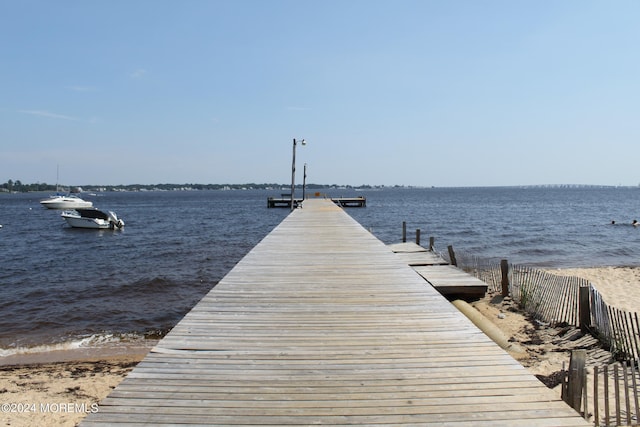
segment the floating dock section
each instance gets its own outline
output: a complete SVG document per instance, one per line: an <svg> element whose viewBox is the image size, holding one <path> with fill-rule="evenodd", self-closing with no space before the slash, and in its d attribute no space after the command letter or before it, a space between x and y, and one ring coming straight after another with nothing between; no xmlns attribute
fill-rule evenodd
<svg viewBox="0 0 640 427"><path fill-rule="evenodd" d="M339 197L337 198L330 198L335 204L341 207L366 207L366 197ZM282 207L283 208L291 208L291 197L283 197L278 198L272 197L267 198L267 207L272 208ZM299 207L304 200L301 198L294 198L294 206Z"/></svg>
<svg viewBox="0 0 640 427"><path fill-rule="evenodd" d="M113 425L301 426L318 425L349 426L589 426L579 415L483 333L401 259L330 200L307 199L251 251L158 344L100 404L98 412L88 415L81 426Z"/></svg>

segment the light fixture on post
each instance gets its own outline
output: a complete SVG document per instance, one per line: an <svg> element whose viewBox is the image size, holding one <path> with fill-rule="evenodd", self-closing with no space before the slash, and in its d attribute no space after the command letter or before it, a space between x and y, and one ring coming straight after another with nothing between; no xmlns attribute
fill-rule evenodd
<svg viewBox="0 0 640 427"><path fill-rule="evenodd" d="M297 143L300 142L301 145L306 145L306 141L303 139L300 141L297 141L294 137L293 142L293 154L292 167L291 190L291 211L293 211L295 207L294 191L295 185L295 165L296 147Z"/></svg>

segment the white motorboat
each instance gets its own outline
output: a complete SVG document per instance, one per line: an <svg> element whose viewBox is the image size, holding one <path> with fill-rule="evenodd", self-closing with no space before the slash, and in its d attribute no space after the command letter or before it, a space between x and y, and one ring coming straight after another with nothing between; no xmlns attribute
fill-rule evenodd
<svg viewBox="0 0 640 427"><path fill-rule="evenodd" d="M49 209L67 209L86 208L90 208L94 205L91 201L86 201L74 195L55 195L40 201L41 205Z"/></svg>
<svg viewBox="0 0 640 427"><path fill-rule="evenodd" d="M105 212L97 209L98 208L77 208L70 211L65 211L61 215L71 227L77 228L96 229L120 229L124 227L124 221L118 218L114 212L110 211Z"/></svg>

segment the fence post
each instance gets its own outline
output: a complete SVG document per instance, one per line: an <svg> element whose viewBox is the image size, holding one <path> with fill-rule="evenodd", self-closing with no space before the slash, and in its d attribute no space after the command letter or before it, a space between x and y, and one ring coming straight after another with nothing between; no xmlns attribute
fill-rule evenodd
<svg viewBox="0 0 640 427"><path fill-rule="evenodd" d="M594 403L594 426L599 427L600 426L599 417L599 397L598 390L599 392L598 383L598 379L599 371L598 366L594 366L594 370L593 377L594 378L593 385L594 395L593 399Z"/></svg>
<svg viewBox="0 0 640 427"><path fill-rule="evenodd" d="M631 373L632 383L632 387L634 395L634 399L636 419L640 421L640 408L638 396L638 390L636 378L635 371L637 367L636 361L633 361L631 365L632 368Z"/></svg>
<svg viewBox="0 0 640 427"><path fill-rule="evenodd" d="M619 372L619 365L617 362L614 366L614 394L615 398L616 418L616 426L621 426L621 419L620 396Z"/></svg>
<svg viewBox="0 0 640 427"><path fill-rule="evenodd" d="M509 265L507 260L503 259L500 264L502 276L501 284L502 288L502 296L505 297L509 295L509 284L510 286L508 274L509 270Z"/></svg>
<svg viewBox="0 0 640 427"><path fill-rule="evenodd" d="M416 244L419 245L420 245L421 230L420 229L416 229Z"/></svg>
<svg viewBox="0 0 640 427"><path fill-rule="evenodd" d="M605 365L603 370L604 398L605 420L607 426L609 425L610 415L609 391L609 384L608 365Z"/></svg>
<svg viewBox="0 0 640 427"><path fill-rule="evenodd" d="M623 371L623 379L625 399L626 425L632 425L631 416L630 393L628 375L628 361L625 361L625 363L622 367ZM632 375L636 375L634 371L631 371Z"/></svg>
<svg viewBox="0 0 640 427"><path fill-rule="evenodd" d="M405 243L406 241L406 223L404 220L402 223L402 242Z"/></svg>
<svg viewBox="0 0 640 427"><path fill-rule="evenodd" d="M457 262L453 248L453 246L449 245L448 248L449 255L451 263L453 266L457 266Z"/></svg>
<svg viewBox="0 0 640 427"><path fill-rule="evenodd" d="M579 316L580 328L583 333L588 333L591 326L590 296L590 289L587 285L579 288Z"/></svg>
<svg viewBox="0 0 640 427"><path fill-rule="evenodd" d="M580 414L582 401L582 393L584 388L585 378L586 350L573 350L570 357L567 393L565 401Z"/></svg>

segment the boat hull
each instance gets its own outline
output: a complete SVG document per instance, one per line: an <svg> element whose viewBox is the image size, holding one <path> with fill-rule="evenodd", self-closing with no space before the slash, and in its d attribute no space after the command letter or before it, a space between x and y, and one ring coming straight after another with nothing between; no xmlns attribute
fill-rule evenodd
<svg viewBox="0 0 640 427"><path fill-rule="evenodd" d="M124 222L120 219L112 212L105 213L94 209L78 209L73 211L66 211L61 214L62 218L66 221L68 225L74 228L95 229L120 229L124 227Z"/></svg>
<svg viewBox="0 0 640 427"><path fill-rule="evenodd" d="M86 201L82 199L77 197L59 196L56 196L40 201L41 205L49 209L68 209L85 208L89 208L93 206L93 203L90 201Z"/></svg>
<svg viewBox="0 0 640 427"><path fill-rule="evenodd" d="M110 222L99 219L85 218L78 218L67 216L62 216L69 225L74 228L97 229L112 229L116 227Z"/></svg>

